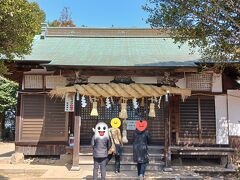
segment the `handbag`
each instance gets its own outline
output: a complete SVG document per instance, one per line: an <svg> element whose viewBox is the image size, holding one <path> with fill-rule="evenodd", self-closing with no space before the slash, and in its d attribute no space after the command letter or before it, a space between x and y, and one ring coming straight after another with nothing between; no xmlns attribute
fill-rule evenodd
<svg viewBox="0 0 240 180"><path fill-rule="evenodd" d="M115 155L120 156L121 156L122 152L122 148L120 144L115 144L115 141L112 134L111 129L110 131L113 141L115 148Z"/></svg>
<svg viewBox="0 0 240 180"><path fill-rule="evenodd" d="M108 149L108 153L109 155L115 153L116 152L116 148L114 144L112 143L112 144L109 150ZM111 142L112 142L112 138L111 137Z"/></svg>

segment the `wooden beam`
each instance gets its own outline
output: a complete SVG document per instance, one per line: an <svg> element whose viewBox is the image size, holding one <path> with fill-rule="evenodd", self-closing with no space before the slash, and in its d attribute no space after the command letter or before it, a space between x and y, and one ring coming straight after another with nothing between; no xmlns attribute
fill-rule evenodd
<svg viewBox="0 0 240 180"><path fill-rule="evenodd" d="M15 145L18 146L30 146L28 147L33 146L40 146L38 147L45 145L66 145L64 146L68 145L68 142L64 141L39 141L35 140L35 141L30 140L26 140L22 141L24 140L17 141L16 139Z"/></svg>
<svg viewBox="0 0 240 180"><path fill-rule="evenodd" d="M80 142L80 131L81 125L80 108L80 95L77 93L75 96L75 111L74 128L74 142L73 153L72 162L72 166L70 170L73 171L78 171L80 170L79 163L79 158Z"/></svg>
<svg viewBox="0 0 240 180"><path fill-rule="evenodd" d="M168 67L164 68L156 67L110 67L80 67L78 68L74 66L75 67L67 69L63 67L56 67L48 68L48 70L54 70L55 74L59 74L61 68L61 74L64 76L75 76L75 71L80 71L80 74L86 76L121 76L125 75L132 76L143 76L150 77L154 76L156 77L160 76L164 76L164 72L170 72L171 76L183 76L184 69L183 68L181 72L180 70L176 72L174 67Z"/></svg>
<svg viewBox="0 0 240 180"><path fill-rule="evenodd" d="M177 68L173 71L176 72L198 72L198 67L186 67L188 68L185 67L183 68Z"/></svg>

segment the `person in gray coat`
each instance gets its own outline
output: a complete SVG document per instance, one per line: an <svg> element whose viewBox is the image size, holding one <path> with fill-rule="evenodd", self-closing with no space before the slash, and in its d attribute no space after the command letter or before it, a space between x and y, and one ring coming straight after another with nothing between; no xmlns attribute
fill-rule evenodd
<svg viewBox="0 0 240 180"><path fill-rule="evenodd" d="M109 137L107 124L103 122L99 122L93 130L95 133L93 137L92 136L92 141L91 143L93 150L94 167L93 172L93 179L96 180L98 179L98 172L99 166L100 164L101 174L101 179L104 180L105 180L106 176L106 167L108 152L111 146L111 141Z"/></svg>

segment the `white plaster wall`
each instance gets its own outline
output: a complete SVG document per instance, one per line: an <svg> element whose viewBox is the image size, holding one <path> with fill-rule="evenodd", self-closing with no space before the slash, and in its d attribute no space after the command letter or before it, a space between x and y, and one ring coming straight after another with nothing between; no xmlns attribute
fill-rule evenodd
<svg viewBox="0 0 240 180"><path fill-rule="evenodd" d="M157 84L157 77L132 77L132 80L136 82L134 83L138 83L151 84Z"/></svg>
<svg viewBox="0 0 240 180"><path fill-rule="evenodd" d="M228 130L227 113L227 95L215 95L215 104L216 122L216 144L228 144Z"/></svg>
<svg viewBox="0 0 240 180"><path fill-rule="evenodd" d="M176 82L176 86L180 88L186 88L186 78L182 78L177 81L179 82Z"/></svg>
<svg viewBox="0 0 240 180"><path fill-rule="evenodd" d="M229 134L232 136L240 136L240 90L229 90L227 91L228 99L228 106L229 124Z"/></svg>
<svg viewBox="0 0 240 180"><path fill-rule="evenodd" d="M212 82L212 92L222 92L222 75L220 74L213 73Z"/></svg>
<svg viewBox="0 0 240 180"><path fill-rule="evenodd" d="M114 76L90 76L88 79L88 83L110 83L110 81L114 80Z"/></svg>

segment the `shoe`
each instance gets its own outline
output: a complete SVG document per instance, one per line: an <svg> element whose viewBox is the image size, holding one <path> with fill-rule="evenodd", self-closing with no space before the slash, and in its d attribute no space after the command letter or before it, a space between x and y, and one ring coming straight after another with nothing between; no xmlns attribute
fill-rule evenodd
<svg viewBox="0 0 240 180"><path fill-rule="evenodd" d="M144 178L144 177L141 173L139 176L139 180L143 180Z"/></svg>
<svg viewBox="0 0 240 180"><path fill-rule="evenodd" d="M115 174L119 173L117 172L119 171L115 171Z"/></svg>

